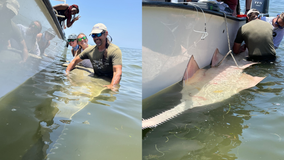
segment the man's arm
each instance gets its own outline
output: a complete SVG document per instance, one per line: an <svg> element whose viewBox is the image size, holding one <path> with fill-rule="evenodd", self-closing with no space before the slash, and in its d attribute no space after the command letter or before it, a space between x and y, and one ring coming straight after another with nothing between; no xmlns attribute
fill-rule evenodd
<svg viewBox="0 0 284 160"><path fill-rule="evenodd" d="M79 20L80 16L78 14L78 16L71 20L69 19L67 19L67 26L68 28L72 26L75 21Z"/></svg>
<svg viewBox="0 0 284 160"><path fill-rule="evenodd" d="M42 33L38 33L40 34L37 34L36 39L37 42L40 42L42 35Z"/></svg>
<svg viewBox="0 0 284 160"><path fill-rule="evenodd" d="M50 41L49 40L47 44L42 50L43 53L40 54L43 55L45 53L46 47L47 49L50 45Z"/></svg>
<svg viewBox="0 0 284 160"><path fill-rule="evenodd" d="M34 47L34 53L39 56L41 55L38 43L37 42L36 40Z"/></svg>
<svg viewBox="0 0 284 160"><path fill-rule="evenodd" d="M118 85L121 79L122 71L122 65L116 65L114 66L113 67L113 77L110 85L108 85L106 86L110 89L114 87L112 86L115 86L117 83Z"/></svg>
<svg viewBox="0 0 284 160"><path fill-rule="evenodd" d="M242 34L242 27L240 27L237 33L234 43L233 47L233 51L235 54L239 54L241 51L242 53L241 49L241 45L244 40Z"/></svg>
<svg viewBox="0 0 284 160"><path fill-rule="evenodd" d="M76 56L69 64L66 69L66 74L68 75L71 70L80 62L83 60L78 56Z"/></svg>
<svg viewBox="0 0 284 160"><path fill-rule="evenodd" d="M49 40L43 51L46 51L44 50L50 46L50 42Z"/></svg>
<svg viewBox="0 0 284 160"><path fill-rule="evenodd" d="M37 34L37 43L39 44L43 35L44 34L41 33ZM45 51L45 49L49 47L50 43L50 41L48 41L47 45L43 47L41 55L43 55Z"/></svg>
<svg viewBox="0 0 284 160"><path fill-rule="evenodd" d="M241 47L241 43L237 43L235 42L233 46L233 51L235 54L239 54L240 52Z"/></svg>
<svg viewBox="0 0 284 160"><path fill-rule="evenodd" d="M67 4L59 4L52 7L56 10L64 10L70 6Z"/></svg>
<svg viewBox="0 0 284 160"><path fill-rule="evenodd" d="M23 53L22 58L23 60L19 63L25 62L26 62L26 61L28 57L28 50L26 46L25 40L23 40L19 43L21 43L22 53Z"/></svg>

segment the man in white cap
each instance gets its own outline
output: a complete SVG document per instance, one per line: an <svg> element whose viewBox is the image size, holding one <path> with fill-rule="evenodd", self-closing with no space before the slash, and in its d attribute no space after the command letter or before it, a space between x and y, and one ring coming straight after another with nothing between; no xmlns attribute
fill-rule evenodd
<svg viewBox="0 0 284 160"><path fill-rule="evenodd" d="M237 54L245 50L246 46L248 49L249 54L248 52L249 57L248 60L257 61L269 61L267 62L274 61L276 58L276 53L274 48L273 41L272 30L273 30L272 26L268 23L261 20L259 20L259 12L254 9L250 9L252 10L248 11L247 16L248 23L239 28L235 41L233 48L233 53ZM245 41L245 46L241 46L241 42Z"/></svg>
<svg viewBox="0 0 284 160"><path fill-rule="evenodd" d="M95 46L91 46L87 48L75 58L71 61L69 65L67 67L66 72L67 76L71 70L75 67L75 65L82 61L84 59L90 59L91 62L93 66L94 72L95 75L102 76L111 77L112 79L111 84L106 86L110 89L112 89L116 88L115 86L119 84L121 78L122 72L122 56L121 51L119 47L111 43L111 41L107 38L108 34L108 32L107 28L104 24L100 23L94 25L90 35L91 35L93 39L96 44Z"/></svg>

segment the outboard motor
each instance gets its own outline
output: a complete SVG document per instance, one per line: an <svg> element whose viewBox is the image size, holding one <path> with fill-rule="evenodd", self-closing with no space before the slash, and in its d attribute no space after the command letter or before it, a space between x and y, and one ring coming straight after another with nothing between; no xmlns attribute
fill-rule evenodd
<svg viewBox="0 0 284 160"><path fill-rule="evenodd" d="M256 9L260 12L260 15L261 13L263 17L264 16L268 17L269 15L269 0L252 0L251 7L251 8Z"/></svg>

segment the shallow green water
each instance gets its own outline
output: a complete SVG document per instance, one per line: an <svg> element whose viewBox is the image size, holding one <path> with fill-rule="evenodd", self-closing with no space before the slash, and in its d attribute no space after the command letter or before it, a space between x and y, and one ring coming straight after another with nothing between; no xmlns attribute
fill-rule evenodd
<svg viewBox="0 0 284 160"><path fill-rule="evenodd" d="M207 159L282 159L283 155L282 150L284 146L283 139L284 131L282 126L284 106L283 93L284 75L282 74L284 64L281 60L281 51L276 64L261 64L252 66L245 70L248 74L262 76L267 76L264 80L255 87L243 91L220 103L215 104L192 109L156 128L143 131L143 159ZM159 106L163 106L166 108L170 108L178 104L181 97L179 91L181 84L178 84L169 91L154 98L150 101L159 99ZM145 108L143 115L151 116ZM154 112L163 111L162 107ZM162 98L166 101L161 101Z"/></svg>
<svg viewBox="0 0 284 160"><path fill-rule="evenodd" d="M283 159L284 155L283 148L284 129L282 124L284 119L284 90L284 65L283 61L284 51L283 41L277 51L277 58L276 63L270 64L260 64L254 65L246 69L245 72L251 75L258 76L266 76L266 78L255 87L242 91L228 99L216 104L201 107L188 110L175 118L153 129L148 129L143 131L143 160L234 160L250 160L269 159L278 160ZM143 101L143 111L142 113L144 118L153 116L165 110L172 108L181 103L182 94L180 93L182 89L182 83L179 83L160 94ZM283 4L279 4L278 1L270 0L270 16L274 16L278 13L281 13L283 9ZM240 2L244 5L244 0Z"/></svg>
<svg viewBox="0 0 284 160"><path fill-rule="evenodd" d="M48 159L52 160L61 159L121 159L120 160L141 158L141 74L142 70L141 65L141 50L135 49L122 48L123 60L123 75L118 92L104 89L98 97L91 97L88 90L82 90L83 87L77 83L71 82L65 75L65 69L62 65L65 61L64 57L59 56L57 60L51 65L26 81L26 82L11 92L0 99L0 115L1 141L0 146L1 152L0 159ZM75 113L71 118L67 118L71 115L67 112ZM75 110L79 105L84 108ZM67 59L71 59L68 52Z"/></svg>

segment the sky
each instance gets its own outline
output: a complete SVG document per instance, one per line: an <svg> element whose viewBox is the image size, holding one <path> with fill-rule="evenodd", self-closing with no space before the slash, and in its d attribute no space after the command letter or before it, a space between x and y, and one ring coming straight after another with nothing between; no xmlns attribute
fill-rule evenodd
<svg viewBox="0 0 284 160"><path fill-rule="evenodd" d="M64 30L66 38L71 34L75 33L76 34L83 33L87 35L89 40L89 44L94 45L93 39L89 35L93 27L97 23L103 23L107 28L109 34L113 39L112 43L120 47L127 48L142 49L142 0L66 0L66 3L70 5L75 4L79 5L79 15L82 17L77 21L75 21L71 27ZM63 1L50 0L51 6L64 3Z"/></svg>

